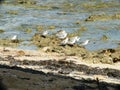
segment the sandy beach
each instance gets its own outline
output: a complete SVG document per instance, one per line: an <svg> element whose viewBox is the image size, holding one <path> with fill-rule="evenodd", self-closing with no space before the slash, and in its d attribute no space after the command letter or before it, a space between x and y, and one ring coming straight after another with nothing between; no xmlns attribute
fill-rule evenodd
<svg viewBox="0 0 120 90"><path fill-rule="evenodd" d="M34 70L43 71L45 73L50 73L59 74L58 72L62 70L62 66L60 67L54 66L55 65L51 62L61 64L65 65L74 64L77 66L81 66L82 65L86 66L87 69L92 68L89 70L95 72L94 70L95 68L99 70L106 69L111 69L119 71L120 69L120 63L108 64L96 63L98 64L84 62L82 59L82 57L80 58L76 56L66 56L65 54L61 53L62 54L54 53L47 53L41 50L25 50L10 48L6 47L4 50L3 47L0 47L0 55L2 59L3 57L3 61L1 58L0 62L2 65L15 66L21 67L24 68L29 68ZM76 79L86 78L89 79L87 78L95 79L96 76L97 78L97 74L99 78L99 76L101 77L103 81L107 82L111 82L118 83L120 82L119 79L116 79L116 81L113 81L113 78L109 77L106 73L105 77L103 73L103 75L99 75L100 74L102 73L98 72L100 73L95 73L91 76L92 75L85 75L84 70L84 68L82 71L76 70L71 71L67 74L64 74L65 72L67 73L67 71L64 71L63 75L63 76L66 75L64 76L69 76ZM56 68L57 68L56 70L52 70L52 68L49 68L46 65L50 66L51 64L51 67L53 66L52 65ZM116 72L111 72L114 73ZM76 68L75 66L74 68ZM92 69L93 67L93 71ZM119 75L118 76L119 78Z"/></svg>

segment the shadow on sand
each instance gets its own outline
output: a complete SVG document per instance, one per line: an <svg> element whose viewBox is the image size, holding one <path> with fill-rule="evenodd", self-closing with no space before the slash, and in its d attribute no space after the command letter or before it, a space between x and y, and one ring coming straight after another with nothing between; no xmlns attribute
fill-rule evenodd
<svg viewBox="0 0 120 90"><path fill-rule="evenodd" d="M0 0L0 4L4 2L6 0Z"/></svg>
<svg viewBox="0 0 120 90"><path fill-rule="evenodd" d="M74 78L59 75L55 75L51 73L49 73L47 74L40 71L36 71L31 69L25 69L18 67L15 66L13 67L8 66L4 65L0 65L0 79L4 82L2 83L1 81L0 86L0 90L8 90L5 88L10 88L16 90L14 89L25 90L55 90L53 89L60 90L119 90L120 86L119 84L115 84L103 82L99 82L99 80L86 80L84 79L80 80L72 79Z"/></svg>
<svg viewBox="0 0 120 90"><path fill-rule="evenodd" d="M0 90L7 90L6 86L2 83L2 80L0 76Z"/></svg>

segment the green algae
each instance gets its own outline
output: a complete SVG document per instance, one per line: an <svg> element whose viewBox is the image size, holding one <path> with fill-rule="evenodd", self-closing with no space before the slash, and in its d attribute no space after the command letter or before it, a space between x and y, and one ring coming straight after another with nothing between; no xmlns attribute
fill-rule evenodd
<svg viewBox="0 0 120 90"><path fill-rule="evenodd" d="M2 29L0 29L0 33L6 32Z"/></svg>
<svg viewBox="0 0 120 90"><path fill-rule="evenodd" d="M105 35L104 35L99 39L105 41L109 38Z"/></svg>
<svg viewBox="0 0 120 90"><path fill-rule="evenodd" d="M18 11L16 10L10 10L5 13L10 14L12 14L17 15L18 13Z"/></svg>
<svg viewBox="0 0 120 90"><path fill-rule="evenodd" d="M97 29L103 30L107 30L111 29L107 26L101 25L103 26L99 25L101 26L97 26L96 25Z"/></svg>
<svg viewBox="0 0 120 90"><path fill-rule="evenodd" d="M89 2L85 2L87 1L82 2L80 0L80 2L78 1L77 3L73 1L74 2L69 1L65 1L63 2L59 5L58 6L54 5L56 3L48 3L44 5L39 5L38 6L37 1L33 0L14 0L8 3L6 2L3 3L5 4L18 5L16 6L21 5L27 8L42 9L62 9L63 11L78 12L86 12L90 11L90 12L94 10L95 11L101 10L101 8L112 8L116 7L118 8L120 7L119 3L110 1L109 2L105 2L99 1L99 2L95 0L96 1L92 1L91 3Z"/></svg>
<svg viewBox="0 0 120 90"><path fill-rule="evenodd" d="M36 2L32 0L18 0L14 2L17 4L23 4L32 5L36 4Z"/></svg>
<svg viewBox="0 0 120 90"><path fill-rule="evenodd" d="M7 4L11 5L20 6L27 8L41 9L51 9L53 8L47 5L39 5L35 4L38 3L34 0L14 0L10 2L6 2L6 1L2 4L6 4L7 6Z"/></svg>
<svg viewBox="0 0 120 90"><path fill-rule="evenodd" d="M60 45L60 42L63 41L59 39L53 35L48 36L44 37L43 38L40 34L36 33L32 38L31 40L33 43L34 44L38 46L38 47L42 49L42 48L46 47L50 47L49 52L64 53L67 55L78 55L82 52L83 54L84 50L86 53L87 50L83 48L76 44L72 46L67 45L63 46Z"/></svg>
<svg viewBox="0 0 120 90"><path fill-rule="evenodd" d="M0 45L3 46L12 47L16 47L20 41L21 40L17 40L17 42L15 42L9 39L0 39Z"/></svg>
<svg viewBox="0 0 120 90"><path fill-rule="evenodd" d="M37 25L36 28L37 31L42 31L44 27L43 25Z"/></svg>
<svg viewBox="0 0 120 90"><path fill-rule="evenodd" d="M118 5L118 3L110 2L98 2L94 3L90 4L92 3L83 3L83 7L89 9L90 8L94 9L99 8L104 8L113 7Z"/></svg>
<svg viewBox="0 0 120 90"><path fill-rule="evenodd" d="M120 13L117 13L113 14L109 15L111 14L97 14L88 16L85 20L86 21L94 21L99 20L103 21L113 19L120 19Z"/></svg>
<svg viewBox="0 0 120 90"><path fill-rule="evenodd" d="M32 31L30 28L26 28L24 31L24 32L29 33L33 32Z"/></svg>
<svg viewBox="0 0 120 90"><path fill-rule="evenodd" d="M89 51L85 49L86 48L80 46L77 44L75 44L71 46L69 45L62 46L61 47L60 42L63 41L57 38L53 35L49 35L45 37L43 37L39 34L37 32L32 38L31 40L34 44L38 46L39 49L44 51L48 53L48 52L51 53L58 53L62 54L61 53L65 54L65 56L77 56L81 60L88 63L101 63L108 64L112 64L119 61L120 57L120 54L119 49L106 49L94 51ZM105 37L106 39L106 36Z"/></svg>
<svg viewBox="0 0 120 90"><path fill-rule="evenodd" d="M56 27L53 25L36 25L35 27L36 31L40 32L47 29L52 30L54 30Z"/></svg>
<svg viewBox="0 0 120 90"><path fill-rule="evenodd" d="M54 25L51 25L47 27L48 29L53 30L56 28Z"/></svg>

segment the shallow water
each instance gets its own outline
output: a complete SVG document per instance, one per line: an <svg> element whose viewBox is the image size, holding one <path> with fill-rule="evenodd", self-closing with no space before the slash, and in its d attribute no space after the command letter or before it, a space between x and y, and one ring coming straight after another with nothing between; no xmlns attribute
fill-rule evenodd
<svg viewBox="0 0 120 90"><path fill-rule="evenodd" d="M46 27L51 25L55 26L55 29L53 30L48 29L50 28L44 28L44 30L50 30L51 34L53 32L55 32L61 29L64 30L69 33L73 32L78 29L82 26L84 26L88 29L84 31L81 31L80 38L81 36L81 42L87 39L91 40L89 44L85 46L88 50L95 50L107 48L115 48L120 41L119 39L120 37L120 21L119 19L115 19L103 21L96 21L86 22L84 21L89 15L98 13L106 13L113 14L119 12L120 8L118 7L103 8L91 12L81 7L75 7L76 12L75 10L74 12L69 10L69 7L67 10L63 9L61 5L66 2L63 0L41 0L43 1L35 0L38 1L37 4L38 5L48 5L53 7L55 8L50 9L42 8L44 9L31 8L27 8L20 5L17 6L9 4L4 4L0 5L0 29L2 29L6 31L4 33L0 33L0 38L10 38L15 34L17 34L19 39L21 39L24 41L20 43L17 48L26 49L34 49L38 48L34 45L30 44L31 43L30 40L33 35L37 32L36 27L38 25L42 25ZM66 1L74 4L81 3L95 3L95 1L94 0L90 2L89 0L68 0ZM18 14L14 14L6 13L10 10L16 10ZM27 28L31 28L31 32L28 33L23 30ZM106 40L101 40L101 39L104 34L108 39ZM80 24L76 24L75 22L80 20ZM119 3L120 3L119 0L112 1ZM104 2L110 1L108 0L101 0ZM79 11L76 10L80 9L79 10ZM109 0L111 1L113 0Z"/></svg>

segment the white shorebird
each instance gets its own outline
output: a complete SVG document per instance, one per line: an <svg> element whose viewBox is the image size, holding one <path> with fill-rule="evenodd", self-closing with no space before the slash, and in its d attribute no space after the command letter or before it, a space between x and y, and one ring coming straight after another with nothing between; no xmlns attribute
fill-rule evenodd
<svg viewBox="0 0 120 90"><path fill-rule="evenodd" d="M18 43L19 42L18 37L19 36L15 35L11 38L11 41L14 43Z"/></svg>
<svg viewBox="0 0 120 90"><path fill-rule="evenodd" d="M80 40L80 37L76 36L75 37L71 37L68 42L69 45L73 45L74 44Z"/></svg>
<svg viewBox="0 0 120 90"><path fill-rule="evenodd" d="M80 43L80 46L84 46L88 44L89 42L89 40L85 40L84 42Z"/></svg>
<svg viewBox="0 0 120 90"><path fill-rule="evenodd" d="M77 41L75 42L79 42L80 38L81 37L76 36L74 37L73 38Z"/></svg>
<svg viewBox="0 0 120 90"><path fill-rule="evenodd" d="M44 31L40 34L44 37L46 37L48 35L48 31Z"/></svg>
<svg viewBox="0 0 120 90"><path fill-rule="evenodd" d="M68 38L64 39L61 43L60 41L60 45L66 45L68 42Z"/></svg>
<svg viewBox="0 0 120 90"><path fill-rule="evenodd" d="M64 30L59 30L56 35L59 39L63 39L66 38L67 34Z"/></svg>
<svg viewBox="0 0 120 90"><path fill-rule="evenodd" d="M17 35L14 35L11 39L12 41L17 40Z"/></svg>

